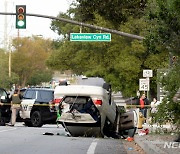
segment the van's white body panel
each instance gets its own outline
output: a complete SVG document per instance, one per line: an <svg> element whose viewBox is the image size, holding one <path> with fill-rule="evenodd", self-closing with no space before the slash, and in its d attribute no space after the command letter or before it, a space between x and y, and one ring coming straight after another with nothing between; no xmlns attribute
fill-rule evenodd
<svg viewBox="0 0 180 154"><path fill-rule="evenodd" d="M116 116L116 104L113 102L109 102L109 95L108 91L102 88L103 87L84 85L71 85L67 86L57 86L54 91L54 98L57 99L62 98L66 96L84 96L89 97L93 100L102 100L102 105L96 105L96 106L99 111L101 118L101 123L99 127L101 129L101 133L104 126L105 120L108 119L112 124L115 122ZM84 113L75 113L74 116L76 117L80 116L80 118L76 118L72 117L72 114L68 113L62 113L61 117L59 120L59 122L66 124L71 124L77 127L73 127L71 126L67 128L72 129L72 128L76 129L80 123L83 124L83 127L78 127L84 129L85 124L93 126L93 122L95 124L96 122L91 116L87 114L86 116L86 118ZM93 128L97 129L97 127L91 127L91 129ZM89 129L88 126L87 129ZM74 132L76 131L75 129Z"/></svg>
<svg viewBox="0 0 180 154"><path fill-rule="evenodd" d="M109 103L109 95L107 91L101 87L96 86L78 85L72 85L68 86L57 86L55 89L54 93L54 97L55 99L62 98L65 96L88 96L92 98L92 100L96 99L100 99L103 102L101 106L97 106L97 108L100 112L102 120L104 121L106 117L113 123L114 123L116 116L116 104L113 102Z"/></svg>
<svg viewBox="0 0 180 154"><path fill-rule="evenodd" d="M54 98L57 99L62 99L69 96L70 97L84 97L91 98L93 102L93 100L102 100L102 105L99 105L95 104L96 107L99 112L100 116L100 121L98 121L94 120L90 114L86 113L75 112L75 113L67 110L71 107L69 107L69 104L65 105L63 103L67 104L63 100L62 103L64 105L64 109L62 109L62 113L60 119L58 120L65 128L67 130L72 134L75 136L87 135L88 134L93 135L91 134L98 136L98 134L104 135L104 128L108 131L112 131L110 127L109 126L108 128L109 124L116 127L116 131L117 133L122 130L127 129L135 128L137 124L138 117L137 112L133 111L133 112L120 113L119 109L113 101L107 90L101 87L89 85L70 85L68 86L57 86L54 91ZM77 104L81 104L78 101Z"/></svg>

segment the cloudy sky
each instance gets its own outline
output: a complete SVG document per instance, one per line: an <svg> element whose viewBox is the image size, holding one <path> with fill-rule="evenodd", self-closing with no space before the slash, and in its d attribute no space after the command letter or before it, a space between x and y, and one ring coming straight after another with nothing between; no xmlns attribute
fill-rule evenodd
<svg viewBox="0 0 180 154"><path fill-rule="evenodd" d="M7 9L7 12L11 12L15 13L16 4L17 5L26 5L26 12L29 13L39 14L52 16L56 16L61 12L66 12L70 5L72 0L0 0L0 12L5 12ZM49 38L54 39L58 38L58 35L51 30L50 29L51 20L49 19L34 17L27 16L26 19L26 29L21 29L20 31L20 35L21 37L28 36L37 35L41 35L45 38ZM0 47L3 47L4 43L4 37L6 33L8 37L8 41L12 38L17 36L17 30L15 27L15 16L10 16L0 15ZM7 18L7 25L7 29L5 29L5 18Z"/></svg>

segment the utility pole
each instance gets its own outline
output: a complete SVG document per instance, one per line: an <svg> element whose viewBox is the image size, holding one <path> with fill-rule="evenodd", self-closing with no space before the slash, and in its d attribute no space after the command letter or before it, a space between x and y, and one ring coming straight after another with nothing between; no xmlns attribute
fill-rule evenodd
<svg viewBox="0 0 180 154"><path fill-rule="evenodd" d="M17 35L18 40L19 40L20 34L20 32L18 28Z"/></svg>
<svg viewBox="0 0 180 154"><path fill-rule="evenodd" d="M8 46L7 28L8 28L7 24L8 26L7 21L7 16L5 16L4 21L4 46L5 50L9 52L9 68L8 66L9 74L9 78L11 78L11 55L10 42ZM7 12L7 8L8 2L9 1L5 0L4 3L5 12Z"/></svg>
<svg viewBox="0 0 180 154"><path fill-rule="evenodd" d="M11 49L9 47L9 78L11 78Z"/></svg>
<svg viewBox="0 0 180 154"><path fill-rule="evenodd" d="M4 19L4 47L6 51L8 50L8 46L7 33L7 16L5 16ZM7 12L7 0L4 1L5 12Z"/></svg>

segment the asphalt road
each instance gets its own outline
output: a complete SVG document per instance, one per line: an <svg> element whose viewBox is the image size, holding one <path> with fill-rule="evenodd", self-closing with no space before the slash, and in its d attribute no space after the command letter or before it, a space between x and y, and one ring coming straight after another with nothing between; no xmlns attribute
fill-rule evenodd
<svg viewBox="0 0 180 154"><path fill-rule="evenodd" d="M56 125L44 125L44 126L40 128L30 127L26 127L21 123L15 123L17 124L13 127L5 126L0 126L0 153L3 154L125 154L127 153L125 149L121 139L104 138L100 138L74 137L69 137L64 130L64 128L60 126L58 129Z"/></svg>

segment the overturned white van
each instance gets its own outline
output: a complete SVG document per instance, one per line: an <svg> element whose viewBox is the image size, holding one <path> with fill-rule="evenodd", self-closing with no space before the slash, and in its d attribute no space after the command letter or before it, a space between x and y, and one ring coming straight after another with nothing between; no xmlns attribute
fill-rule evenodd
<svg viewBox="0 0 180 154"><path fill-rule="evenodd" d="M119 136L129 129L135 129L137 124L137 117L134 112L124 113L116 105L111 97L111 91L109 86L105 82L99 85L79 85L59 86L55 87L54 96L56 103L59 102L61 112L61 116L58 121L65 129L67 131L73 136L103 136L105 135L109 137L115 137Z"/></svg>

